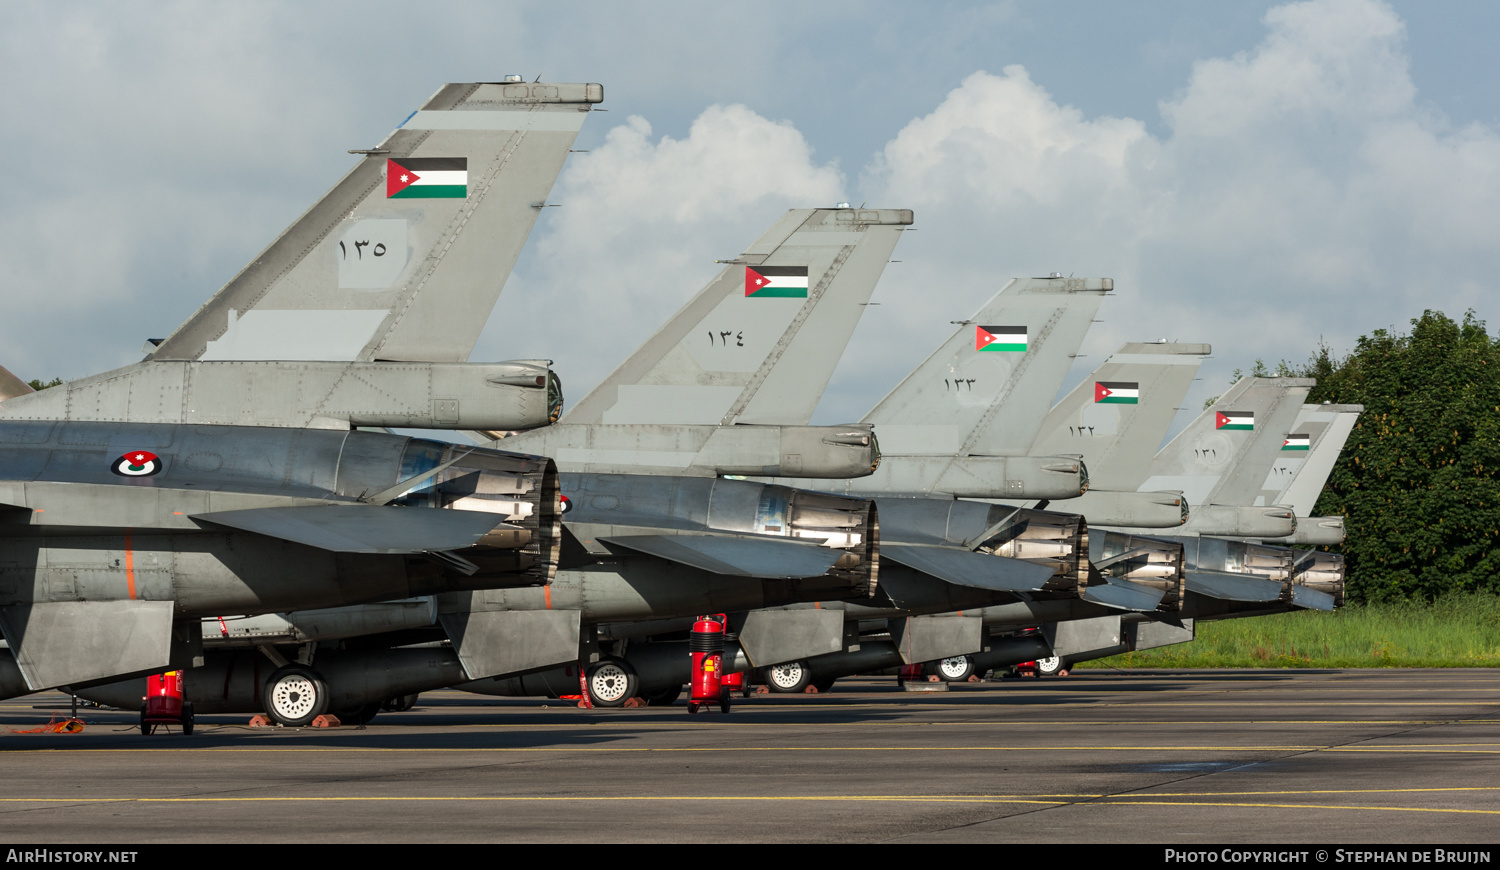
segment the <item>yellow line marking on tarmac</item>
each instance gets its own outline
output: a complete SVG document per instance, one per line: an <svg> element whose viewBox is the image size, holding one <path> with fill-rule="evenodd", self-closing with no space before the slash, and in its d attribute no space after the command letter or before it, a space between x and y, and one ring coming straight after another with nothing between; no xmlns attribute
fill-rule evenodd
<svg viewBox="0 0 1500 870"><path fill-rule="evenodd" d="M181 803L306 803L354 802L361 803L433 802L481 803L658 802L853 802L1015 804L1061 806L1180 806L1246 808L1266 808L1500 815L1500 810L1428 807L1331 805L1257 802L1134 800L1126 796L1080 795L1056 796L1063 799L1048 799L1044 796L980 795L970 796L912 795L820 795L798 796L781 795L761 796L742 795L598 796L365 796L186 797L162 798L2 798L0 803L62 804Z"/></svg>
<svg viewBox="0 0 1500 870"><path fill-rule="evenodd" d="M1392 794L1500 791L1500 787L1437 787L1435 788L1409 788L1375 789L1249 791L1235 792L1156 792L1133 794L1118 794L1108 796L1114 798L1140 797L1145 798L1176 797L1220 797L1288 795L1349 794Z"/></svg>
<svg viewBox="0 0 1500 870"><path fill-rule="evenodd" d="M288 800L322 802L345 801L573 801L679 800L816 801L821 800L991 802L1047 803L1060 804L1078 801L1114 801L1153 802L1157 799L1175 797L1211 798L1286 795L1409 794L1500 791L1498 787L1446 787L1438 788L1315 790L1221 792L1162 792L1130 794L1084 793L997 794L966 795L954 794L910 795L714 796L699 797L679 795L651 796L562 795L558 796L390 796L198 797L122 798L40 798L34 797L0 798L0 803L106 803L129 802L159 803L164 802L262 802Z"/></svg>
<svg viewBox="0 0 1500 870"><path fill-rule="evenodd" d="M1133 806L1149 805L1162 806L1202 806L1236 808L1274 808L1320 810L1355 810L1400 812L1475 814L1500 815L1500 810L1410 807L1364 806L1235 802L1163 801L1119 801L1111 799L1088 802L1085 806L1110 805Z"/></svg>

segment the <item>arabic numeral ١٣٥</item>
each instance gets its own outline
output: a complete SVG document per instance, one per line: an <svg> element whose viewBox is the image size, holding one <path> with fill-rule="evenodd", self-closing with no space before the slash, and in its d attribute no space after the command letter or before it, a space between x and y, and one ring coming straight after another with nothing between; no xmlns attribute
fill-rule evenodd
<svg viewBox="0 0 1500 870"><path fill-rule="evenodd" d="M367 240L358 240L353 242L357 257L357 259L362 259L363 248L372 244ZM378 257L384 256L387 251L386 246L382 243L375 243L371 251L373 256ZM340 240L339 245L342 257L347 258L347 249L344 242Z"/></svg>

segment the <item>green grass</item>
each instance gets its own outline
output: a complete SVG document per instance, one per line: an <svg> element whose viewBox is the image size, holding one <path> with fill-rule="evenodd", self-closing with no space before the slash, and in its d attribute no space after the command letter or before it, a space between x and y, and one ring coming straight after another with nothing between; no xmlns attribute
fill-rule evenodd
<svg viewBox="0 0 1500 870"><path fill-rule="evenodd" d="M1115 656L1078 664L1082 668L1329 668L1398 667L1500 667L1500 596L1481 594L1452 595L1433 603L1350 605L1334 613L1304 612L1197 623L1194 642Z"/></svg>

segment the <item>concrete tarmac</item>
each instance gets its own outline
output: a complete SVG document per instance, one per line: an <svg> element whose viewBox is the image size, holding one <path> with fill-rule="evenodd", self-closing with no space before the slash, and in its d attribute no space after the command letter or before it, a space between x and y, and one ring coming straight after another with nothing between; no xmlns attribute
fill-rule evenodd
<svg viewBox="0 0 1500 870"><path fill-rule="evenodd" d="M248 729L245 716L200 716L196 735L140 735L134 713L85 710L83 734L15 734L67 713L67 697L53 693L0 702L0 833L14 845L188 842L695 842L706 836L729 841L1140 842L1189 847L1204 844L1494 843L1500 833L1500 670L1394 670L1081 672L1067 678L1006 680L956 685L948 693L903 693L892 679L842 680L830 695L762 695L738 702L732 713L688 715L684 706L587 711L556 700L491 698L450 691L425 694L412 712L381 714L364 729Z"/></svg>

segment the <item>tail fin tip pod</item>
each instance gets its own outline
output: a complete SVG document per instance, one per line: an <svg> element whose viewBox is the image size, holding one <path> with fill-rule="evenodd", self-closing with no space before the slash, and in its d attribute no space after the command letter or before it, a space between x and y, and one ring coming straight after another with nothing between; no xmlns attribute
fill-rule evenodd
<svg viewBox="0 0 1500 870"><path fill-rule="evenodd" d="M154 360L296 360L461 362L467 360L545 200L587 113L603 98L601 85L504 82L445 85L375 148L363 151L361 162L149 355Z"/></svg>
<svg viewBox="0 0 1500 870"><path fill-rule="evenodd" d="M1112 278L1075 279L1058 277L1012 280L866 415L862 421L878 425L886 454L1026 455L1105 294L1113 289Z"/></svg>
<svg viewBox="0 0 1500 870"><path fill-rule="evenodd" d="M733 260L693 299L562 418L564 423L670 423L707 425L752 424L794 425L807 424L902 231L913 222L913 212L902 209L791 209L742 254Z"/></svg>

